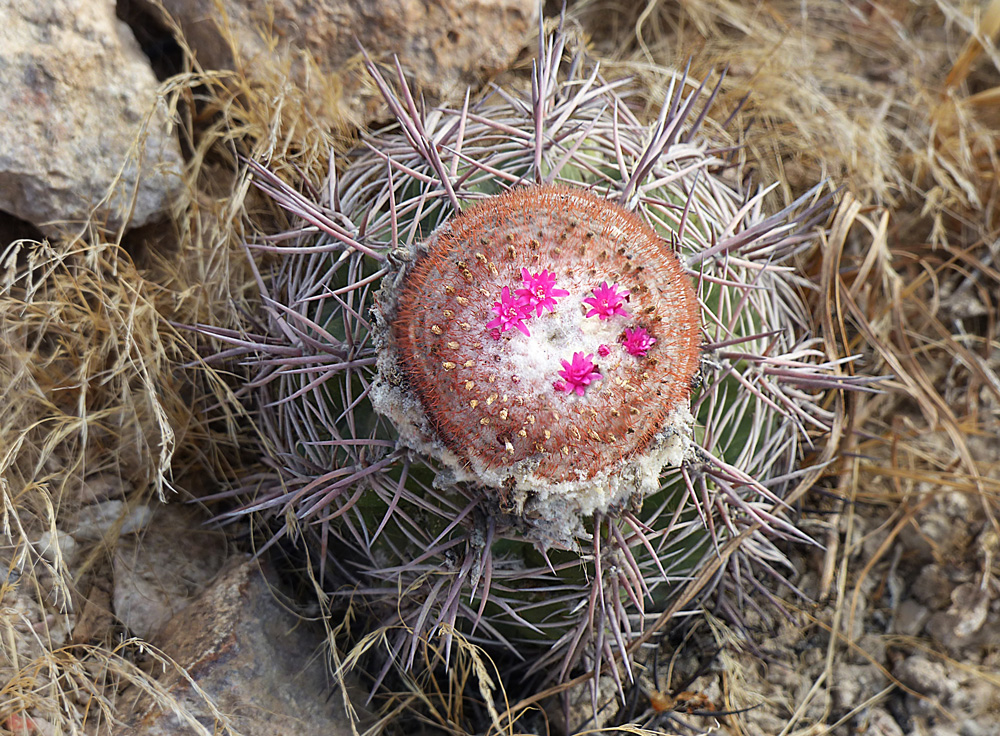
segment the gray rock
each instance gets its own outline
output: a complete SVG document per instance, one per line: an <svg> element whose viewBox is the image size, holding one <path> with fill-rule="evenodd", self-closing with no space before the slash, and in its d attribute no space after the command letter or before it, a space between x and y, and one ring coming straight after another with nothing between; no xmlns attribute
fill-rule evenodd
<svg viewBox="0 0 1000 736"><path fill-rule="evenodd" d="M901 682L921 694L931 696L943 696L955 690L955 684L948 676L945 666L939 662L932 661L919 654L914 654L899 662L894 669L894 673Z"/></svg>
<svg viewBox="0 0 1000 736"><path fill-rule="evenodd" d="M977 719L966 719L960 722L959 727L960 736L995 736L1000 730L1000 714L993 714L988 723Z"/></svg>
<svg viewBox="0 0 1000 736"><path fill-rule="evenodd" d="M134 687L119 698L119 711L129 720L115 731L115 736L168 736L223 732L225 725L244 736L272 736L280 733L301 736L335 736L352 734L342 695L332 682L322 656L325 646L324 630L318 623L302 620L277 598L278 585L274 577L261 571L260 562L236 558L228 563L211 586L169 622L154 643L190 677L190 682L173 667L156 667L159 688L168 695L154 701Z"/></svg>
<svg viewBox="0 0 1000 736"><path fill-rule="evenodd" d="M940 609L950 604L950 592L954 586L945 571L938 564L928 564L922 568L911 588L912 595L919 601L925 604L932 610Z"/></svg>
<svg viewBox="0 0 1000 736"><path fill-rule="evenodd" d="M380 99L366 78L360 74L358 42L379 61L391 62L396 54L415 81L417 89L431 100L456 99L489 76L510 66L536 21L537 0L318 0L306 3L299 0L175 0L164 0L163 7L179 22L200 63L207 68L230 68L233 64L232 51L219 27L227 26L238 54L246 63L240 67L252 75L269 65L279 66L260 29L271 29L280 53L297 59L299 51L309 51L320 66L320 77L335 80L357 122L369 122L380 113ZM299 73L300 83L307 76ZM217 11L221 4L224 16Z"/></svg>
<svg viewBox="0 0 1000 736"><path fill-rule="evenodd" d="M870 712L867 719L867 726L862 730L856 731L859 733L864 733L870 736L904 736L903 730L891 715L885 709L878 707L873 707Z"/></svg>
<svg viewBox="0 0 1000 736"><path fill-rule="evenodd" d="M845 712L853 709L867 698L885 687L885 678L878 670L866 664L851 665L838 662L834 666L831 691L832 691L834 707Z"/></svg>
<svg viewBox="0 0 1000 736"><path fill-rule="evenodd" d="M117 473L100 473L90 475L81 481L77 494L81 503L86 504L99 503L111 499L117 499L126 496L132 489L132 484L124 480Z"/></svg>
<svg viewBox="0 0 1000 736"><path fill-rule="evenodd" d="M64 565L69 568L75 565L78 555L78 545L72 536L60 530L53 532L45 530L39 537L35 547L39 555L50 563Z"/></svg>
<svg viewBox="0 0 1000 736"><path fill-rule="evenodd" d="M907 599L900 604L895 615L892 626L894 633L906 636L915 636L919 634L928 618L929 614L927 607L912 599Z"/></svg>
<svg viewBox="0 0 1000 736"><path fill-rule="evenodd" d="M957 587L951 594L952 605L948 612L953 614L957 620L955 631L957 637L966 638L979 631L986 620L989 609L990 598L984 586L969 583L965 583Z"/></svg>
<svg viewBox="0 0 1000 736"><path fill-rule="evenodd" d="M154 509L145 503L131 506L120 500L110 499L84 506L72 517L67 529L75 540L82 543L113 538L142 531L148 525L154 514Z"/></svg>
<svg viewBox="0 0 1000 736"><path fill-rule="evenodd" d="M170 133L164 109L155 108L157 81L129 28L115 17L115 0L0 0L0 111L0 209L32 223L50 236L86 220L93 209L114 228L127 221L131 227L151 221L165 210L180 189L182 160L177 139ZM101 203L124 165L121 179L109 201Z"/></svg>
<svg viewBox="0 0 1000 736"><path fill-rule="evenodd" d="M959 729L954 724L937 724L930 728L927 736L961 736Z"/></svg>
<svg viewBox="0 0 1000 736"><path fill-rule="evenodd" d="M925 627L925 632L940 643L951 656L960 656L964 650L974 650L979 647L994 645L996 640L995 627L982 625L988 620L986 615L982 615L982 605L963 611L950 610L937 612L930 616Z"/></svg>
<svg viewBox="0 0 1000 736"><path fill-rule="evenodd" d="M965 715L969 721L979 722L990 735L1000 734L1000 690L994 682L976 674L972 674L959 684L959 686L949 702L949 707L957 719ZM963 736L968 736L965 732L963 725Z"/></svg>
<svg viewBox="0 0 1000 736"><path fill-rule="evenodd" d="M113 560L114 577L113 609L117 617L134 635L147 639L153 636L176 614L189 604L219 571L225 559L226 547L222 534L202 527L202 521L191 510L169 505L156 508L142 534L124 534L119 538Z"/></svg>

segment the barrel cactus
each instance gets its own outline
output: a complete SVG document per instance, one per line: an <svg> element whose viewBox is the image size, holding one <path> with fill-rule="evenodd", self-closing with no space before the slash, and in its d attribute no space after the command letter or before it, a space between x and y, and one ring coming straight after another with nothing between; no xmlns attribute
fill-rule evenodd
<svg viewBox="0 0 1000 736"><path fill-rule="evenodd" d="M622 81L607 82L584 56L567 54L563 33L542 35L528 91L497 89L478 102L426 110L414 100L399 64L391 83L372 62L367 65L395 120L330 170L329 181L300 191L253 163L257 185L303 222L301 228L259 245L277 254L278 266L261 277L263 314L243 335L214 329L255 372L248 389L262 430L262 453L272 470L240 512L270 512L284 535L310 525L331 578L345 583L339 593L361 598L387 627L388 660L407 668L434 633L448 646L455 632L510 652L550 681L604 668L615 678L629 677L633 647L682 587L731 539L744 537L725 565L736 576L784 564L776 540L809 540L787 517L783 496L796 479L803 447L828 430L834 417L821 403L828 391L855 385L819 339L802 297L810 283L796 274L792 258L812 245L831 202L819 186L782 211L765 215L766 188L744 191L730 163L703 138L702 127L714 93L679 73L669 78L665 105L653 121L640 120Z"/></svg>

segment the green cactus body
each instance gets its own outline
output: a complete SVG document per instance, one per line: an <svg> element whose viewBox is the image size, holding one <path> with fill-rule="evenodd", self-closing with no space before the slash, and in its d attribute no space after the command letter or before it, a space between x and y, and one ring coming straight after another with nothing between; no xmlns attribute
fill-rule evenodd
<svg viewBox="0 0 1000 736"><path fill-rule="evenodd" d="M529 97L501 91L475 105L419 113L400 72L395 88L369 65L397 123L370 136L323 189L330 199L315 203L256 166L257 183L319 233L286 252L279 268L263 280L267 330L236 341L260 368L252 386L275 477L248 507L314 524L350 594L368 601L390 629L390 656L408 667L426 637L455 630L506 649L556 680L612 660L630 661L629 646L724 541L749 530L728 568L741 576L755 562L772 571L784 563L774 539L809 540L783 517L781 497L794 475L801 443L827 430L832 418L818 403L827 390L854 386L813 333L790 258L811 243L811 231L826 217L830 200L814 190L779 214L762 214L764 191L747 194L734 188L698 131L709 100L682 76L672 78L663 113L650 125L639 120L620 93L622 82L607 83L583 57L564 59L564 38L558 33L542 38Z"/></svg>

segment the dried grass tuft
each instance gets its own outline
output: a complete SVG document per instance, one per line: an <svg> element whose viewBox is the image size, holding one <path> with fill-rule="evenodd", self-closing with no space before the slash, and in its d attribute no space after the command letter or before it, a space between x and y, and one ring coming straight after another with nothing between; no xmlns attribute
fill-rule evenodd
<svg viewBox="0 0 1000 736"><path fill-rule="evenodd" d="M803 3L796 0L780 0L763 6L731 0L646 1L619 15L618 28L596 40L622 68L646 80L662 66L677 68L689 63L696 78L728 69L716 106L716 117L723 119L747 97L738 115L738 129L746 130L744 156L762 169L762 181L783 181L785 199L826 176L844 185L863 202L913 210L941 225L946 212L989 211L994 220L997 119L993 102L1000 96L994 76L973 74L976 67L998 63L994 40L1000 23L1000 4L941 1L917 3L889 0L858 5L831 0ZM601 27L594 19L610 15L604 0L583 0L573 8L586 27Z"/></svg>
<svg viewBox="0 0 1000 736"><path fill-rule="evenodd" d="M315 181L327 171L333 154L351 147L351 131L341 101L340 81L336 76L320 73L316 61L307 57L276 56L263 63L258 59L243 59L237 51L236 40L227 31L226 40L234 60L234 70L205 70L199 66L180 29L163 10L165 18L183 49L186 68L163 84L161 92L179 126L180 137L188 155L185 192L176 205L173 218L177 248L151 257L153 277L175 295L171 316L184 324L206 323L235 328L255 297L257 287L243 245L256 237L280 231L289 225L280 209L250 186L246 160L268 162L272 169L293 181ZM265 43L276 50L278 42L265 36Z"/></svg>
<svg viewBox="0 0 1000 736"><path fill-rule="evenodd" d="M85 480L100 475L114 477L135 490L130 499L170 496L177 451L194 421L176 365L187 353L184 341L165 324L157 302L157 289L144 281L122 249L94 234L91 243L79 237L62 244L17 240L0 252L0 383L6 390L0 409L0 519L3 534L0 561L7 574L0 590L0 633L5 643L0 659L0 681L5 683L1 720L29 710L35 719L78 729L89 721L110 722L112 696L103 689L109 675L104 650L74 645L74 631L83 601L78 584L114 544L113 538L79 549L65 528L85 502Z"/></svg>
<svg viewBox="0 0 1000 736"><path fill-rule="evenodd" d="M197 358L187 339L172 323L236 324L248 310L257 289L242 245L259 222L272 226L276 212L250 190L241 157L269 160L292 177L325 170L332 150L346 141L335 79L317 80L309 94L286 78L292 61L263 65L251 82L239 67L234 72L211 72L195 67L188 48L189 67L162 85L159 97L177 126L188 160L183 193L166 229L172 237L156 237L157 250L139 248L138 267L122 245L123 237L96 220L60 242L16 241L0 249L0 422L0 561L5 575L0 581L0 726L57 729L67 733L106 733L116 722L115 692L128 682L150 693L163 704L176 706L133 661L154 656L137 642L115 646L115 628L87 632L94 646L74 640L86 600L82 586L109 574L107 562L117 540L114 534L69 555L66 530L83 504L84 479L107 474L133 490L125 503L178 500L175 487L185 488L199 477L233 477L240 411L225 379L207 370L194 373L181 368ZM208 424L211 408L222 409L223 429ZM123 240L135 247L135 236Z"/></svg>

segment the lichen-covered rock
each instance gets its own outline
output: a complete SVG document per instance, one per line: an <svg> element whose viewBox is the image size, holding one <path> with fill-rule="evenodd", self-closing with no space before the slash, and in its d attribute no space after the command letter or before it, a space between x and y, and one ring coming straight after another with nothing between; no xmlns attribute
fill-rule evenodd
<svg viewBox="0 0 1000 736"><path fill-rule="evenodd" d="M324 631L318 624L301 620L277 597L275 576L263 573L257 561L232 559L204 592L170 620L154 644L179 667L156 668L160 691L168 698L155 701L137 687L126 691L119 701L120 712L129 717L116 732L119 736L153 736L197 733L196 724L252 736L287 734L334 736L351 733L342 698L330 681L322 657L315 656L325 643Z"/></svg>
<svg viewBox="0 0 1000 736"><path fill-rule="evenodd" d="M229 36L249 73L266 59L273 61L273 51L260 29L267 29L278 43L278 52L306 51L313 56L324 74L340 76L347 106L362 121L369 122L378 112L381 101L359 75L359 44L384 61L398 55L421 92L434 100L463 94L467 86L477 86L485 77L507 68L520 50L536 19L537 0L443 0L431 3L414 0L238 0L223 0L221 15L218 0L164 0L163 7L177 20L201 64L208 68L228 68L233 64L232 49L225 39Z"/></svg>
<svg viewBox="0 0 1000 736"><path fill-rule="evenodd" d="M204 528L202 521L188 509L174 505L158 506L147 518L143 528L123 532L115 549L113 560L114 568L113 605L115 614L130 633L145 639L155 636L170 619L189 604L218 572L225 559L225 543L220 533Z"/></svg>
<svg viewBox="0 0 1000 736"><path fill-rule="evenodd" d="M116 19L113 0L53 0L41 4L27 0L0 0L0 76L4 81L0 88L0 140L0 209L36 225L49 235L88 219L93 210L113 228L123 223L136 227L154 219L167 208L180 187L181 156L177 139L171 135L164 111L155 109L157 81L128 27ZM114 183L114 194L105 202L105 197Z"/></svg>

